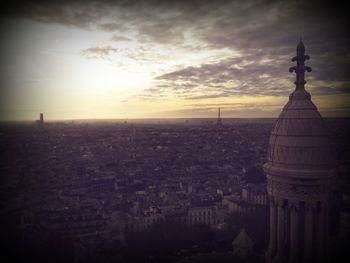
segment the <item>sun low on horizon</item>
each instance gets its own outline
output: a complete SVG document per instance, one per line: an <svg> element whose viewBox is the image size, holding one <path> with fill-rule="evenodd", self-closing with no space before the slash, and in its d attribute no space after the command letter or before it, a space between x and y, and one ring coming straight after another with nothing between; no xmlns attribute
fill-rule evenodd
<svg viewBox="0 0 350 263"><path fill-rule="evenodd" d="M306 75L306 88L324 117L350 117L350 77L348 70L350 66L349 38L345 32L345 17L342 10L315 4L311 1L126 1L64 1L52 2L36 0L32 1L15 1L1 10L1 87L0 120L36 120L41 112L49 120L131 118L215 118L220 106L223 118L245 118L276 117L294 89L295 74L287 72L301 35L311 59L307 62L314 70Z"/></svg>

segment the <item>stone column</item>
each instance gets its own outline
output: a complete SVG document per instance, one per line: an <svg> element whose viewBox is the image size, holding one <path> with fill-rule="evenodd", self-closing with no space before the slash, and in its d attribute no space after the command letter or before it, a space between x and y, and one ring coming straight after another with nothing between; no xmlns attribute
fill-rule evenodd
<svg viewBox="0 0 350 263"><path fill-rule="evenodd" d="M325 234L324 238L325 242L324 241L325 251L325 256L328 257L329 253L329 240L328 240L330 235L330 231L329 227L330 221L329 223L330 217L330 209L328 201L325 205Z"/></svg>
<svg viewBox="0 0 350 263"><path fill-rule="evenodd" d="M298 203L296 202L290 206L290 230L289 228L290 234L290 243L289 258L289 263L298 262L299 256L299 222L298 207Z"/></svg>
<svg viewBox="0 0 350 263"><path fill-rule="evenodd" d="M277 253L274 259L275 263L283 262L283 260L285 256L285 208L283 207L283 203L280 199L277 205Z"/></svg>
<svg viewBox="0 0 350 263"><path fill-rule="evenodd" d="M325 232L326 228L325 221L325 208L324 204L321 204L321 207L319 211L317 211L316 222L317 220L316 231L316 242L317 246L316 248L317 258L322 259L325 253Z"/></svg>
<svg viewBox="0 0 350 263"><path fill-rule="evenodd" d="M313 255L313 240L314 216L315 207L311 204L306 203L305 208L305 228L304 233L305 237L304 252L304 262L311 262Z"/></svg>
<svg viewBox="0 0 350 263"><path fill-rule="evenodd" d="M269 245L268 250L266 254L266 257L268 262L272 262L273 257L275 256L276 250L276 239L277 231L276 227L277 223L277 215L276 206L275 204L271 199L270 204L270 228Z"/></svg>

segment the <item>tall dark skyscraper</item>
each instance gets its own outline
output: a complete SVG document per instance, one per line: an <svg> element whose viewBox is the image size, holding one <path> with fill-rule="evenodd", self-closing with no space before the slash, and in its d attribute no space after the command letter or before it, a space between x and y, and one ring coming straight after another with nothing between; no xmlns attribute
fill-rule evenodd
<svg viewBox="0 0 350 263"><path fill-rule="evenodd" d="M269 262L315 262L327 257L327 244L329 229L330 196L332 185L335 180L335 163L331 151L329 135L324 122L316 107L311 100L311 96L304 88L305 83L304 76L305 71L311 72L311 68L305 65L305 61L310 58L305 52L304 44L301 40L297 47L297 54L291 61L296 61L297 65L290 68L290 72L296 72L295 90L290 94L288 103L284 107L270 135L267 162L264 167L267 177L267 186L270 202L270 234L269 247L266 255Z"/></svg>
<svg viewBox="0 0 350 263"><path fill-rule="evenodd" d="M42 126L44 123L44 118L43 113L40 113L40 120L39 121Z"/></svg>

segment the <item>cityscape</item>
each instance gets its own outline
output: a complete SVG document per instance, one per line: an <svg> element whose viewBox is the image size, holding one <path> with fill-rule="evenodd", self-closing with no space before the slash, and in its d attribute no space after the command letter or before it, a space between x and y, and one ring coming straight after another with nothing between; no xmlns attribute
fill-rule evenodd
<svg viewBox="0 0 350 263"><path fill-rule="evenodd" d="M0 204L1 236L0 257L3 262L55 262L190 263L194 262L279 263L350 262L350 160L349 39L345 34L343 6L330 6L312 1L191 1L117 1L101 0L48 2L39 0L19 0L4 6L0 19L2 42L0 125Z"/></svg>
<svg viewBox="0 0 350 263"><path fill-rule="evenodd" d="M245 229L254 244L252 248L262 259L268 243L268 206L265 176L261 167L266 162L268 139L274 120L230 119L221 119L221 125L214 119L210 121L196 120L180 120L176 122L142 123L121 121L117 122L73 122L9 124L1 126L1 143L3 156L1 166L3 177L1 186L3 213L9 221L9 240L21 237L18 246L23 246L20 257L31 257L25 246L30 247L31 256L53 261L57 256L60 262L80 258L84 261L149 262L172 262L203 253L225 253L233 251L232 242L241 230ZM325 119L330 129L340 168L346 168L349 158L348 119ZM341 170L342 216L348 216L347 203L349 185L346 172ZM343 224L333 224L332 237L348 232L348 220ZM50 247L58 244L60 249ZM50 255L45 255L45 247ZM335 219L339 219L340 211Z"/></svg>
<svg viewBox="0 0 350 263"><path fill-rule="evenodd" d="M115 123L55 123L14 125L2 130L4 141L9 143L3 150L11 149L14 153L5 158L3 172L11 178L3 192L10 191L5 196L16 196L15 201L8 202L10 211L23 213L19 223L23 228L23 234L31 235L34 231L54 233L72 240L97 253L99 248L111 243L115 246L114 254L118 247L130 242L130 233L145 233L149 229L167 224L172 224L184 227L198 224L204 229L197 229L207 235L213 235L214 229L223 235L218 241L226 242L230 248L234 233L223 231L230 225L236 230L243 222L232 225L228 220L231 214L237 214L239 218L248 214L261 215L261 225L257 230L255 225L246 226L260 232L260 250L266 245L266 212L267 206L266 185L261 166L265 159L269 132L272 121L235 120L220 126L215 123L193 123L189 120L182 123L165 124ZM190 244L188 254L196 243L194 239ZM177 238L166 232L170 241ZM218 245L208 243L206 250ZM183 239L179 236L177 242L185 241L188 236Z"/></svg>

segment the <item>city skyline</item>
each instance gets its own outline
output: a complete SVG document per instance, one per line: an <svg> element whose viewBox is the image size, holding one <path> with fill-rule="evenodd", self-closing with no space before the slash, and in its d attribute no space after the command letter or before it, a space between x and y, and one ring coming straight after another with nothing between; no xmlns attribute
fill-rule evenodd
<svg viewBox="0 0 350 263"><path fill-rule="evenodd" d="M5 154L0 163L2 173L1 194L2 256L16 261L51 262L165 262L171 263L214 262L290 263L295 262L348 262L350 239L350 163L349 66L348 39L342 26L344 11L339 7L318 4L314 1L189 1L85 0L50 3L40 0L17 0L12 4L5 5L0 17L1 55L0 147Z"/></svg>
<svg viewBox="0 0 350 263"><path fill-rule="evenodd" d="M42 111L46 120L77 119L200 118L217 118L217 108L221 108L223 118L276 118L294 88L294 74L288 73L288 68L294 64L289 59L295 52L295 46L302 37L313 60L313 72L306 76L306 89L313 95L313 100L324 117L350 117L349 92L350 78L348 72L350 61L348 48L350 39L345 33L345 15L340 7L329 6L311 1L206 1L144 1L62 1L58 4L48 3L44 1L15 1L1 11L1 34L3 41L1 49L1 69L2 83L0 120L36 120Z"/></svg>

